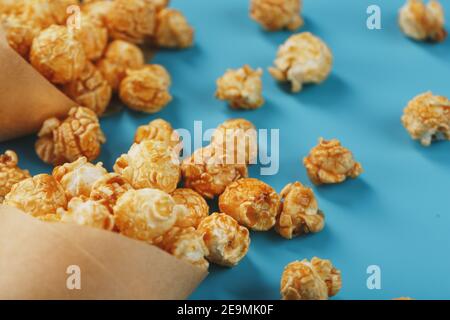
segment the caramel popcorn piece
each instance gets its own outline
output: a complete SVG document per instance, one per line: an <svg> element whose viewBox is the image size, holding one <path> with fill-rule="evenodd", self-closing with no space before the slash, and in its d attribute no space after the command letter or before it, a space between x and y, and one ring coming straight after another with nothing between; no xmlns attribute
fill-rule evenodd
<svg viewBox="0 0 450 320"><path fill-rule="evenodd" d="M38 28L31 23L26 21L19 16L11 15L4 15L0 17L2 27L6 36L8 42L11 48L12 48L23 57L26 59L28 59L29 54L33 40L39 32Z"/></svg>
<svg viewBox="0 0 450 320"><path fill-rule="evenodd" d="M73 31L75 35L75 39L79 41L83 47L87 59L94 61L102 57L108 42L108 33L106 28L97 20L92 19L87 15L81 14L80 28L74 28Z"/></svg>
<svg viewBox="0 0 450 320"><path fill-rule="evenodd" d="M433 95L430 91L417 96L409 102L401 119L404 126L413 139L419 140L423 146L428 146L435 140L450 140L450 101L446 97Z"/></svg>
<svg viewBox="0 0 450 320"><path fill-rule="evenodd" d="M303 26L304 22L301 16L302 2L301 0L251 0L250 11L250 17L261 25L265 29L269 31L277 31L285 28L289 30L293 31Z"/></svg>
<svg viewBox="0 0 450 320"><path fill-rule="evenodd" d="M188 158L183 161L181 166L182 174L184 179L185 187L193 189L204 197L211 199L223 193L226 187L233 182L241 178L248 176L247 166L244 164L226 163L226 156L222 153L216 151L216 148L210 146L196 151Z"/></svg>
<svg viewBox="0 0 450 320"><path fill-rule="evenodd" d="M282 202L279 216L277 217L276 230L280 235L287 239L291 239L294 237L304 234L320 232L323 228L325 223L323 213L318 209L318 205L312 189L304 186L299 182L295 182L287 185L281 192Z"/></svg>
<svg viewBox="0 0 450 320"><path fill-rule="evenodd" d="M136 131L134 140L137 144L145 140L150 140L159 141L165 143L171 147L181 151L182 147L182 143L178 134L173 128L170 123L162 119L155 119L150 122L146 125L140 126Z"/></svg>
<svg viewBox="0 0 450 320"><path fill-rule="evenodd" d="M304 32L292 36L282 45L279 48L274 64L276 66L268 68L270 73L276 80L283 82L287 81L291 82L291 88L292 92L300 92L305 84L313 83L318 84L322 82L327 78L331 71L333 62L333 57L331 51L322 40L308 32Z"/></svg>
<svg viewBox="0 0 450 320"><path fill-rule="evenodd" d="M320 137L318 146L314 147L310 152L308 156L302 160L307 171L308 176L313 183L317 185L324 184L332 184L344 182L349 177L354 178L358 177L363 171L361 164L355 161L351 152L342 146L339 140L335 139L327 141Z"/></svg>
<svg viewBox="0 0 450 320"><path fill-rule="evenodd" d="M65 85L64 90L65 94L79 104L92 110L99 116L103 115L111 100L112 90L109 84L100 72L91 62L87 62L84 69L79 78Z"/></svg>
<svg viewBox="0 0 450 320"><path fill-rule="evenodd" d="M61 184L65 191L68 199L82 196L89 197L93 186L95 182L105 176L107 172L102 163L98 163L95 165L87 161L86 157L82 157L71 163L67 163L54 169L52 173L53 177Z"/></svg>
<svg viewBox="0 0 450 320"><path fill-rule="evenodd" d="M309 262L308 260L296 261L289 264L285 267L281 280L281 295L283 300L326 300L330 297L336 295L342 286L341 279L341 275L339 270L333 267L329 260L323 260L315 257Z"/></svg>
<svg viewBox="0 0 450 320"><path fill-rule="evenodd" d="M342 287L342 283L341 272L336 268L332 264L330 260L321 259L314 256L311 260L311 264L322 279L326 283L328 290L328 296L330 297L335 296L339 292Z"/></svg>
<svg viewBox="0 0 450 320"><path fill-rule="evenodd" d="M144 56L142 50L138 47L125 41L117 40L110 43L105 52L104 58L99 61L97 65L98 68L110 85L114 90L118 90L120 83L126 75L126 69L136 69L142 67L144 64Z"/></svg>
<svg viewBox="0 0 450 320"><path fill-rule="evenodd" d="M188 262L205 270L207 270L209 266L208 262L205 258L208 254L208 250L204 242L202 234L192 227L186 228L182 228L174 227L162 236L161 238L156 244L159 248L180 259Z"/></svg>
<svg viewBox="0 0 450 320"><path fill-rule="evenodd" d="M57 214L61 217L60 220L61 222L77 224L78 225L87 226L110 231L114 228L114 218L108 209L100 203L84 197L75 197L69 201L67 210L60 208L57 210Z"/></svg>
<svg viewBox="0 0 450 320"><path fill-rule="evenodd" d="M258 141L256 128L249 120L239 118L237 119L231 119L224 122L218 126L211 138L211 145L222 148L222 152L226 154L227 158L227 162L232 161L237 164L255 164L257 160L258 150Z"/></svg>
<svg viewBox="0 0 450 320"><path fill-rule="evenodd" d="M134 70L128 69L125 77L120 84L119 93L121 100L131 109L148 113L156 113L165 107L172 99L172 97L168 91L171 84L171 79L169 74L164 67L157 65L147 65L142 68Z"/></svg>
<svg viewBox="0 0 450 320"><path fill-rule="evenodd" d="M282 275L280 292L283 300L328 300L328 289L326 284L316 271L314 267L306 260L293 262L286 266Z"/></svg>
<svg viewBox="0 0 450 320"><path fill-rule="evenodd" d="M34 68L37 70L50 81L56 84L65 84L75 80L80 76L85 66L86 58L83 48L80 42L76 40L74 34L64 26L53 25L42 31L33 41L30 54L30 61Z"/></svg>
<svg viewBox="0 0 450 320"><path fill-rule="evenodd" d="M25 4L25 0L0 0L0 13L7 15L9 15L20 14L23 10L23 8Z"/></svg>
<svg viewBox="0 0 450 320"><path fill-rule="evenodd" d="M60 207L66 207L67 201L63 187L51 176L46 174L41 174L26 179L19 182L13 186L10 192L6 195L4 204L15 207L35 217L43 216L51 214L56 214L56 210Z"/></svg>
<svg viewBox="0 0 450 320"><path fill-rule="evenodd" d="M117 203L114 207L114 214L116 225L121 233L126 236L151 243L158 237L162 235L173 227L179 215L183 215L187 209L183 206L177 205L170 195L162 191L155 189L141 189L139 190L129 190L118 199Z"/></svg>
<svg viewBox="0 0 450 320"><path fill-rule="evenodd" d="M168 193L173 192L177 187L180 177L180 169L179 160L177 154L164 143L151 140L145 140L138 144L134 143L128 152L117 159L114 167L114 171L123 176L135 189L150 188L154 188L162 190Z"/></svg>
<svg viewBox="0 0 450 320"><path fill-rule="evenodd" d="M227 70L223 76L217 80L217 87L216 96L218 99L228 101L231 107L237 109L256 109L262 106L264 102L262 95L262 84L261 77L263 72L262 69L253 70L250 66L244 65L243 67L235 70L231 69Z"/></svg>
<svg viewBox="0 0 450 320"><path fill-rule="evenodd" d="M18 165L19 160L17 155L14 151L8 150L5 153L0 155L0 204L4 201L4 197L10 192L12 187L17 183L30 177L29 171L21 169Z"/></svg>
<svg viewBox="0 0 450 320"><path fill-rule="evenodd" d="M68 162L76 161L80 157L84 156L90 161L94 160L100 154L101 146L106 140L102 131L97 117L93 111L84 107L73 107L69 112L67 118L62 121L56 118L51 118L45 121L41 129L38 134L38 139L35 146L36 151L39 157L45 162L56 166Z"/></svg>
<svg viewBox="0 0 450 320"><path fill-rule="evenodd" d="M113 39L125 40L137 44L143 43L146 38L154 35L156 22L156 8L153 1L143 0L115 0L106 18L109 33Z"/></svg>
<svg viewBox="0 0 450 320"><path fill-rule="evenodd" d="M218 126L216 130L212 136L211 141L212 144L216 144L219 140L223 140L222 136L226 131L227 130L241 130L245 132L253 130L257 130L256 129L255 125L251 122L245 119L241 118L237 118L233 119L230 119L225 121L221 124Z"/></svg>
<svg viewBox="0 0 450 320"><path fill-rule="evenodd" d="M275 224L280 204L280 198L274 189L265 183L257 179L251 178L244 178L236 181L227 186L223 194L219 198L219 207L222 212L231 216L241 224L255 231L266 231L271 229Z"/></svg>
<svg viewBox="0 0 450 320"><path fill-rule="evenodd" d="M203 197L198 193L191 189L185 188L181 188L175 190L171 195L175 202L180 205L184 205L188 210L185 215L179 217L175 225L182 228L187 228L192 227L197 228L202 219L206 218L209 214L209 207L207 203Z"/></svg>
<svg viewBox="0 0 450 320"><path fill-rule="evenodd" d="M180 11L170 8L166 8L158 12L157 17L157 24L154 38L157 46L168 48L186 48L192 46L194 37L194 29L190 25L184 15Z"/></svg>
<svg viewBox="0 0 450 320"><path fill-rule="evenodd" d="M203 234L203 238L209 252L207 259L211 262L224 266L232 267L238 264L244 257L248 251L250 243L250 238L248 229L239 225L237 221L227 214L219 213L214 213L202 220L197 231Z"/></svg>
<svg viewBox="0 0 450 320"><path fill-rule="evenodd" d="M91 186L90 198L102 204L108 208L112 214L113 208L117 202L117 201L123 194L129 190L133 189L131 185L124 178L118 174L114 173L109 173L96 180L92 187Z"/></svg>
<svg viewBox="0 0 450 320"><path fill-rule="evenodd" d="M439 2L435 0L431 0L426 4L421 0L408 0L406 4L401 9L399 13L399 24L402 31L410 38L421 41L429 41L440 42L444 41L447 36L447 32L444 27L445 21L445 17L443 8Z"/></svg>
<svg viewBox="0 0 450 320"><path fill-rule="evenodd" d="M101 25L106 27L106 17L108 16L111 9L113 5L113 1L108 1L104 0L106 1L83 2L82 11L85 15L86 15L91 19L101 24Z"/></svg>

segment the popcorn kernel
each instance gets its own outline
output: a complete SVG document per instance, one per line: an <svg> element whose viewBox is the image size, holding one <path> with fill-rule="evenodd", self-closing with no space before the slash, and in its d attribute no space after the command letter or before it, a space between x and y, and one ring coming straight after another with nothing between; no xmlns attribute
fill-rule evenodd
<svg viewBox="0 0 450 320"><path fill-rule="evenodd" d="M253 70L250 66L246 65L243 67L235 70L231 69L227 70L223 76L217 80L217 87L216 96L218 99L228 101L231 107L237 109L256 109L262 106L264 102L262 95L262 83L261 79L262 73L262 69Z"/></svg>
<svg viewBox="0 0 450 320"><path fill-rule="evenodd" d="M243 178L228 185L224 192L219 198L219 207L222 212L227 214L234 218L241 224L255 231L266 231L270 229L275 225L280 203L280 198L273 188L258 179L250 178Z"/></svg>
<svg viewBox="0 0 450 320"><path fill-rule="evenodd" d="M280 213L277 218L276 231L282 236L287 239L291 239L294 237L304 234L320 232L323 228L325 223L323 213L318 209L318 205L312 189L304 186L299 182L295 182L287 185L281 192L282 201Z"/></svg>
<svg viewBox="0 0 450 320"><path fill-rule="evenodd" d="M270 73L276 80L283 82L290 81L292 92L300 92L305 84L311 83L318 84L322 82L327 78L331 71L333 62L333 57L331 51L322 40L308 32L304 32L292 36L282 45L279 48L274 64L276 66L268 68Z"/></svg>
<svg viewBox="0 0 450 320"><path fill-rule="evenodd" d="M349 177L354 178L358 177L363 171L361 164L355 161L351 152L342 146L339 140L335 139L327 141L320 137L319 141L319 145L313 148L310 152L308 156L304 158L303 162L307 171L308 176L313 183L317 185L324 184L329 184L340 183L344 181Z"/></svg>
<svg viewBox="0 0 450 320"><path fill-rule="evenodd" d="M198 228L198 232L203 233L203 238L208 249L209 253L207 259L211 262L224 266L232 267L238 264L244 257L247 253L249 248L250 242L249 232L247 228L240 226L237 221L230 216L222 213L214 213L204 219L203 219Z"/></svg>

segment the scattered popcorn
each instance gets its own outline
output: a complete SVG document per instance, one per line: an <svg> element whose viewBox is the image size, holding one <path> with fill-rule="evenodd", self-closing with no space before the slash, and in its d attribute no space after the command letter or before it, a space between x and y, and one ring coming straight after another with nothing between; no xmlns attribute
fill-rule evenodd
<svg viewBox="0 0 450 320"><path fill-rule="evenodd" d="M296 261L287 265L284 270L281 281L281 295L283 300L326 300L337 293L341 287L341 278L340 271L334 268L329 260L324 260L317 258L313 258L310 263L308 260Z"/></svg>
<svg viewBox="0 0 450 320"><path fill-rule="evenodd" d="M173 99L168 90L171 84L171 79L169 74L163 66L157 65L147 65L142 68L134 70L130 69L126 71L126 76L120 84L119 93L121 100L130 108L134 110L150 113L156 113L166 106L166 105Z"/></svg>
<svg viewBox="0 0 450 320"><path fill-rule="evenodd" d="M219 207L222 212L231 216L241 224L255 231L265 231L269 230L275 225L278 212L280 205L280 198L274 189L265 183L257 179L251 178L243 178L228 185L224 192L219 198Z"/></svg>
<svg viewBox="0 0 450 320"><path fill-rule="evenodd" d="M113 5L113 1L96 1L94 2L89 2L87 3L83 2L82 10L84 14L85 14L90 17L89 18L94 20L101 24L102 26L106 26L106 17L108 16L111 9Z"/></svg>
<svg viewBox="0 0 450 320"><path fill-rule="evenodd" d="M250 242L249 232L247 228L241 226L232 217L222 213L215 213L203 219L198 228L198 232L203 233L203 238L209 252L207 258L209 261L223 266L227 266L231 267L237 265L244 257L247 253L249 248Z"/></svg>
<svg viewBox="0 0 450 320"><path fill-rule="evenodd" d="M289 30L293 31L303 26L304 22L300 14L302 6L302 0L251 0L250 14L251 18L261 24L267 31L274 31L286 28Z"/></svg>
<svg viewBox="0 0 450 320"><path fill-rule="evenodd" d="M401 297L392 299L393 300L415 300L415 299L408 297Z"/></svg>
<svg viewBox="0 0 450 320"><path fill-rule="evenodd" d="M323 184L329 184L340 183L344 181L349 177L354 178L358 177L363 171L361 164L355 161L351 152L342 146L339 140L335 139L327 141L320 137L319 141L319 145L313 148L308 156L302 160L307 171L308 176L314 184L318 185Z"/></svg>
<svg viewBox="0 0 450 320"><path fill-rule="evenodd" d="M240 164L255 164L258 156L258 141L256 128L249 120L237 118L239 119L231 119L224 122L219 126L217 128L211 138L211 145L221 147L224 154L235 163Z"/></svg>
<svg viewBox="0 0 450 320"><path fill-rule="evenodd" d="M109 173L104 175L99 179L92 185L90 194L90 198L102 204L108 208L111 213L113 213L113 208L117 202L117 201L123 194L129 190L133 189L131 185L124 178L118 174L114 173Z"/></svg>
<svg viewBox="0 0 450 320"><path fill-rule="evenodd" d="M223 76L217 80L217 86L216 97L219 99L228 101L231 107L237 109L256 109L260 107L264 104L264 100L262 96L262 83L261 79L262 73L262 69L253 70L250 66L246 65L243 67L235 70L231 69L227 70Z"/></svg>
<svg viewBox="0 0 450 320"><path fill-rule="evenodd" d="M60 220L61 222L77 224L78 225L87 226L111 231L114 227L114 218L108 209L100 203L84 197L75 197L70 200L68 204L68 209L60 208L57 210L57 214L61 217Z"/></svg>
<svg viewBox="0 0 450 320"><path fill-rule="evenodd" d="M177 205L169 194L156 189L142 189L138 190L129 190L118 199L117 203L114 207L114 214L116 225L121 233L126 236L151 243L158 237L162 235L173 227L179 215L183 215L187 209L183 206Z"/></svg>
<svg viewBox="0 0 450 320"><path fill-rule="evenodd" d="M113 89L114 90L118 90L120 83L126 75L126 69L134 69L141 68L144 64L144 54L140 48L128 42L120 40L117 40L110 43L106 49L104 58L98 62L97 66L100 71Z"/></svg>
<svg viewBox="0 0 450 320"><path fill-rule="evenodd" d="M106 18L109 33L113 39L125 40L137 44L143 43L146 38L154 35L156 22L156 9L153 1L143 0L115 0Z"/></svg>
<svg viewBox="0 0 450 320"><path fill-rule="evenodd" d="M295 182L287 185L281 192L282 202L279 215L277 218L276 231L282 236L287 239L291 239L294 237L304 234L320 232L324 227L324 214L318 209L318 205L312 189L304 186L299 182Z"/></svg>
<svg viewBox="0 0 450 320"><path fill-rule="evenodd" d="M401 30L409 37L417 40L424 41L428 40L431 41L440 42L444 41L447 36L447 32L444 27L445 21L445 17L443 8L439 2L435 0L431 0L426 4L421 0L408 0L406 4L401 9L399 13L399 22Z"/></svg>
<svg viewBox="0 0 450 320"><path fill-rule="evenodd" d="M217 153L214 147L209 146L195 151L190 157L185 159L182 163L181 168L184 179L185 187L193 189L204 197L211 199L223 193L226 187L233 182L241 178L249 176L246 164L228 164L226 161L226 156L221 153Z"/></svg>
<svg viewBox="0 0 450 320"><path fill-rule="evenodd" d="M435 140L450 140L450 101L446 97L433 95L430 91L414 97L408 104L401 119L404 126L413 139L419 140L423 146L428 146Z"/></svg>
<svg viewBox="0 0 450 320"><path fill-rule="evenodd" d="M87 62L83 71L79 78L65 85L64 92L72 99L79 104L90 109L100 116L104 113L111 100L112 94L112 90L108 82L104 78L97 68L91 63Z"/></svg>
<svg viewBox="0 0 450 320"><path fill-rule="evenodd" d="M185 215L179 217L175 225L181 228L187 228L192 227L197 228L202 219L206 218L209 214L209 207L207 203L203 197L198 193L191 189L185 188L181 188L175 190L171 195L176 203L180 205L184 205L188 210Z"/></svg>
<svg viewBox="0 0 450 320"><path fill-rule="evenodd" d="M26 179L19 182L13 186L10 192L6 195L4 204L15 207L35 217L44 216L50 214L56 214L56 210L60 207L66 207L67 201L63 187L51 176L46 174L41 174Z"/></svg>
<svg viewBox="0 0 450 320"><path fill-rule="evenodd" d="M26 59L28 59L29 54L33 40L39 32L38 28L31 23L26 21L19 16L11 15L4 15L0 16L1 24L5 33L6 37L11 48L12 48L23 57Z"/></svg>
<svg viewBox="0 0 450 320"><path fill-rule="evenodd" d="M150 188L154 188L162 190L168 193L173 192L177 187L180 177L180 168L178 155L164 143L151 140L145 140L138 144L134 143L128 152L117 159L114 167L114 171L123 176L135 189Z"/></svg>
<svg viewBox="0 0 450 320"><path fill-rule="evenodd" d="M205 258L208 254L208 250L205 244L201 233L197 231L194 227L182 228L174 227L162 236L155 244L163 250L178 258L186 261L203 269L207 270L209 266L208 262Z"/></svg>
<svg viewBox="0 0 450 320"><path fill-rule="evenodd" d="M159 141L165 143L171 147L181 151L182 147L182 143L178 134L173 128L170 123L162 119L155 119L150 122L146 125L140 126L136 131L134 140L137 144L145 140L150 140Z"/></svg>
<svg viewBox="0 0 450 320"><path fill-rule="evenodd" d="M55 179L59 182L64 189L67 197L69 199L82 196L89 197L93 186L95 182L105 176L107 172L102 163L98 163L95 165L87 161L86 157L81 157L71 163L65 163L65 164L54 168L52 174Z"/></svg>
<svg viewBox="0 0 450 320"><path fill-rule="evenodd" d="M74 28L73 31L75 35L75 39L79 41L82 45L87 58L92 61L97 60L102 57L108 42L108 33L106 28L98 21L91 18L87 15L81 15L80 28Z"/></svg>
<svg viewBox="0 0 450 320"><path fill-rule="evenodd" d="M280 46L274 63L275 67L270 67L268 72L277 80L282 82L291 81L292 92L300 92L304 84L313 83L318 84L322 82L327 78L331 71L333 62L333 57L331 51L322 40L308 32L304 32L292 36L282 45Z"/></svg>
<svg viewBox="0 0 450 320"><path fill-rule="evenodd" d="M97 117L94 112L87 108L83 107L73 107L70 110L66 119L62 121L56 118L51 118L45 121L41 129L38 134L38 139L35 146L36 151L39 157L45 162L50 164L57 165L77 160L79 157L84 156L90 161L94 160L100 154L101 146L106 140L102 131Z"/></svg>
<svg viewBox="0 0 450 320"><path fill-rule="evenodd" d="M10 192L12 187L17 183L30 177L29 171L21 169L18 165L19 160L17 155L14 151L8 150L5 153L0 155L0 204L4 201L4 197Z"/></svg>
<svg viewBox="0 0 450 320"><path fill-rule="evenodd" d="M34 68L37 70L50 81L56 84L65 84L75 80L80 76L85 66L86 58L83 48L80 42L76 40L74 34L64 26L53 25L42 31L33 41L30 54L30 61Z"/></svg>
<svg viewBox="0 0 450 320"><path fill-rule="evenodd" d="M192 46L194 37L194 30L180 11L174 9L166 8L158 12L157 17L157 22L155 36L155 42L159 47L174 48L186 48Z"/></svg>

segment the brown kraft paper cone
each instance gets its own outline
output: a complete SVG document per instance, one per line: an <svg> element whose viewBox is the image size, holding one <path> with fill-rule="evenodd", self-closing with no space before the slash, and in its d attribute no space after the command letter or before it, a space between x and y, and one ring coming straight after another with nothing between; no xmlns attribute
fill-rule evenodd
<svg viewBox="0 0 450 320"><path fill-rule="evenodd" d="M111 232L69 224L42 222L14 208L0 205L0 299L144 299L186 299L206 276L206 272L190 264L171 256L158 248ZM68 280L71 274L68 270L69 266L79 266L81 289L68 289Z"/></svg>
<svg viewBox="0 0 450 320"><path fill-rule="evenodd" d="M76 104L49 82L25 60L10 47L6 39L4 32L0 25L0 99L1 103L0 108L0 142L37 132L45 120L53 116L60 117L66 115L69 109Z"/></svg>

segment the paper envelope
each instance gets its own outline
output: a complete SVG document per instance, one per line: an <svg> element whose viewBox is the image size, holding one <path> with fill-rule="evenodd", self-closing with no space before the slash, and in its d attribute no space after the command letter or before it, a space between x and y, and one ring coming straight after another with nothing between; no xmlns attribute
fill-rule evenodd
<svg viewBox="0 0 450 320"><path fill-rule="evenodd" d="M70 224L42 222L14 208L0 205L0 299L177 299L186 299L205 277L207 273L201 269L174 257L156 247L123 236L112 232ZM79 277L80 290L71 285L71 280L74 275ZM72 273L74 265L78 273Z"/></svg>

